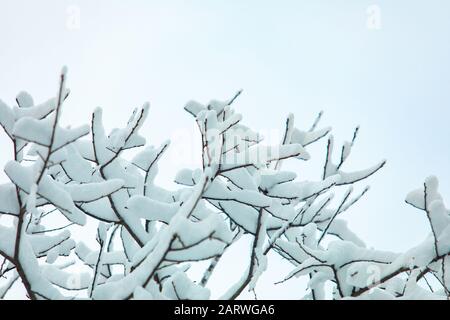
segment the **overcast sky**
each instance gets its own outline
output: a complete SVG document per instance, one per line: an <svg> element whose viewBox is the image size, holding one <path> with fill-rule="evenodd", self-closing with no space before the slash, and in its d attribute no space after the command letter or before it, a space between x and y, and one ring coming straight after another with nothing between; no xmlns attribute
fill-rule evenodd
<svg viewBox="0 0 450 320"><path fill-rule="evenodd" d="M422 184L425 177L433 173L440 178L442 193L450 200L450 36L450 2L433 0L421 1L406 0L366 1L362 0L266 1L262 0L156 1L124 1L0 0L0 99L11 105L18 91L28 90L38 102L53 96L57 91L59 69L66 64L69 69L68 85L72 92L63 112L64 123L87 123L94 108L100 106L104 108L106 126L110 128L124 124L133 108L147 101L151 102L151 113L143 131L149 143L157 145L168 138L174 139L172 150L161 164L160 184L170 187L177 168L198 166L198 138L192 118L182 108L188 100L228 99L241 87L244 91L235 106L244 116L244 122L272 137L283 128L286 115L293 111L299 125L308 128L319 110L325 111L322 125L332 125L338 148L344 140L350 139L355 125L361 125L361 132L346 169L361 169L385 158L389 163L380 173L370 179L371 191L346 217L353 228L368 244L382 249L403 250L421 241L429 231L425 216L404 203L406 193ZM263 298L281 298L294 295L297 289L295 282L267 290L274 279L279 281L292 267L274 261L260 286ZM301 178L318 179L324 158L325 141L311 149L311 163L289 163L288 168L297 172ZM9 159L12 149L3 133L0 137L0 166ZM238 267L231 262L226 266L231 278L248 259L245 247L240 249L245 260ZM216 278L216 285L225 288L228 284ZM2 171L0 181L7 181Z"/></svg>

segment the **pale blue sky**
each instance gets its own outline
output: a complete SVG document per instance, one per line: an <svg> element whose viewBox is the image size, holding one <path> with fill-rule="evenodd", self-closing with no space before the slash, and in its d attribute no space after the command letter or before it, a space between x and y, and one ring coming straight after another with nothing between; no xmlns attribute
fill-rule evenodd
<svg viewBox="0 0 450 320"><path fill-rule="evenodd" d="M143 131L150 143L159 144L164 140L194 130L193 120L182 109L186 101L193 98L203 102L213 98L228 99L240 87L245 91L236 104L246 123L264 131L283 128L285 115L293 111L299 124L309 125L318 111L325 110L323 124L332 126L338 143L350 138L355 125L361 125L361 133L348 168L360 169L386 157L388 165L370 181L372 188L367 197L346 216L356 231L372 246L402 250L422 240L428 233L425 216L404 204L404 197L408 191L421 185L428 174L440 177L442 193L450 200L450 89L450 2L443 0L414 1L410 0L370 1L361 0L267 1L259 0L223 1L122 1L0 0L0 98L11 105L17 92L27 89L39 102L56 93L58 72L63 64L69 66L69 83L72 93L64 111L64 122L88 122L91 111L98 105L105 109L105 121L109 128L123 124L132 108L148 100L153 107ZM319 178L325 147L324 143L312 149L313 163L288 166L306 178ZM176 157L172 153L162 166L160 181L166 185L174 176L174 168L195 165L195 157ZM377 4L381 14L381 30L367 28L367 7ZM0 135L0 165L4 164L10 153L5 135ZM73 19L79 9L79 29Z"/></svg>

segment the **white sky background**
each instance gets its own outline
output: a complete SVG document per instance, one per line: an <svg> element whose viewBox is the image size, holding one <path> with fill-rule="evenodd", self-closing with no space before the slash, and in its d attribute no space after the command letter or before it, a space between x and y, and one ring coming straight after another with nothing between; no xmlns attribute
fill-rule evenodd
<svg viewBox="0 0 450 320"><path fill-rule="evenodd" d="M239 1L122 1L0 0L0 98L11 106L18 91L28 90L38 103L56 94L61 66L69 66L68 86L73 90L63 112L63 121L68 124L88 123L91 112L97 106L104 107L105 127L123 126L133 108L149 100L151 104L150 116L142 131L150 144L158 145L168 138L174 139L171 151L161 163L158 181L169 188L178 168L199 166L198 138L192 117L182 109L190 98L206 103L209 99L229 99L239 87L245 89L235 106L244 116L244 123L274 138L273 130L283 130L286 114L295 113L297 125L307 129L320 109L325 111L322 125L332 125L338 149L343 141L350 139L355 125L361 125L360 136L345 169L362 169L386 157L388 165L369 181L372 188L367 196L345 216L355 231L370 245L381 249L404 250L422 240L429 231L425 216L404 203L406 193L422 184L425 177L432 173L440 177L442 193L450 200L450 39L450 2L443 0L415 1L411 0L381 1L348 0L280 1L245 0ZM300 283L295 281L278 287L270 285L292 269L288 264L271 259L268 271L257 288L259 298L300 297ZM236 249L232 255L242 254L243 259L229 258L212 280L212 285L220 291L239 278L248 261L247 246ZM285 168L296 171L301 178L319 179L325 154L325 141L310 149L313 158L309 163L291 162ZM0 134L0 167L4 165L13 153L5 134ZM380 29L369 28L367 9L374 4L380 11ZM0 183L7 180L1 171Z"/></svg>

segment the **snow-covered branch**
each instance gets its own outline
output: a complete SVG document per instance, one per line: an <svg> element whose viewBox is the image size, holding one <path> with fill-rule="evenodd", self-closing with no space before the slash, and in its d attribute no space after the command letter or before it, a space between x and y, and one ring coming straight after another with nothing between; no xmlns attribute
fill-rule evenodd
<svg viewBox="0 0 450 320"><path fill-rule="evenodd" d="M286 118L281 141L274 145L266 144L264 138L243 123L243 117L234 108L242 89L226 101L213 100L206 104L190 101L185 107L198 126L202 160L197 169L184 169L174 174L177 190L168 190L157 185L158 164L171 144L167 140L157 147L149 146L140 131L149 115L149 103L135 109L123 128L105 130L100 107L94 111L89 125L71 128L61 126L63 105L70 92L65 88L67 72L64 67L56 97L37 105L27 92L17 94L15 107L0 101L0 124L14 147L13 156L3 169L10 181L0 185L0 237L0 298L5 297L13 286L22 284L29 299L207 299L212 295L209 281L231 247L242 246L242 235L251 238L251 245L246 251L246 271L220 296L225 299L236 299L246 290L257 291L260 275L270 268L274 255L287 260L294 269L278 282L304 276L308 283L308 290L297 295L309 299L449 298L450 218L439 191L436 177L427 178L423 186L407 195L406 203L423 212L430 229L430 236L422 243L404 253L388 252L367 248L362 240L351 230L342 216L369 191L369 186L359 186L360 182L369 178L386 164L382 160L367 168L354 171L344 168L357 139L359 127L355 129L352 140L343 144L338 155L334 155L334 141L330 127L320 128L322 111L306 130L298 129L293 113ZM287 161L300 164L313 159L307 147L323 139L326 145L323 169L316 181L300 180L295 172L284 170L282 166ZM187 272L192 265L202 261L208 262L200 279L192 279ZM91 223L96 224L96 232L89 233Z"/></svg>

